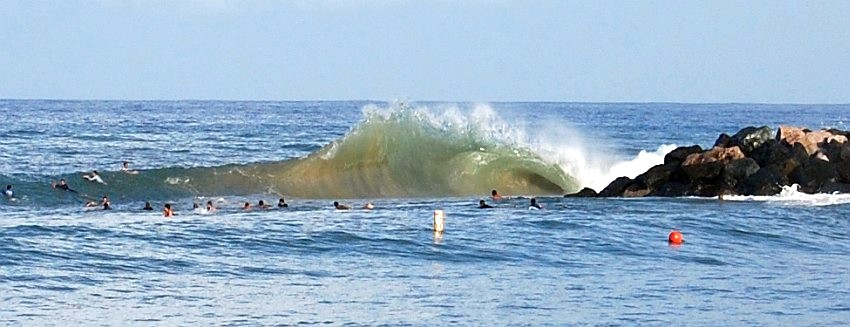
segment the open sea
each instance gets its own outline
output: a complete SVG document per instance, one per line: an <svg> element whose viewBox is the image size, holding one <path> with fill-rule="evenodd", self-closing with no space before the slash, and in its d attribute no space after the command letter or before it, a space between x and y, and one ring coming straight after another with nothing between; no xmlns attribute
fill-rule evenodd
<svg viewBox="0 0 850 327"><path fill-rule="evenodd" d="M561 197L586 186L599 190L618 176L634 177L662 160L674 147L696 144L709 148L721 132L731 134L746 126L793 126L850 129L850 105L511 103L372 102L80 101L0 100L3 128L0 137L0 186L13 185L14 198L0 198L0 326L184 325L249 326L260 325L468 325L477 326L532 325L834 326L850 325L850 194L800 194L791 187L774 197L689 198L583 199ZM445 232L433 232L433 210L446 212ZM675 247L665 242L670 230L681 230L686 243ZM107 196L112 209L84 206ZM161 212L166 202L175 208L176 216L166 219ZM528 210L529 197L536 197L544 209ZM82 179L96 169L105 183ZM73 192L50 187L64 178ZM499 202L487 197L493 188L507 198ZM353 210L335 210L333 201L351 206ZM493 209L477 209L478 200L486 200ZM267 210L256 207L260 199L273 206ZM146 201L153 205L154 211L141 211ZM133 174L120 171L125 160ZM202 209L209 200L218 210ZM284 197L288 208L275 207ZM247 201L254 209L241 210Z"/></svg>

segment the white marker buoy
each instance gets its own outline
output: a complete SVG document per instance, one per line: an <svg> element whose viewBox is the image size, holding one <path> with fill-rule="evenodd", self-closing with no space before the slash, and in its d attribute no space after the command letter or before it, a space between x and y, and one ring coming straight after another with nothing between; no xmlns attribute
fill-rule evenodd
<svg viewBox="0 0 850 327"><path fill-rule="evenodd" d="M444 230L444 226L445 214L443 210L435 210L433 216L433 227L435 232L443 232Z"/></svg>

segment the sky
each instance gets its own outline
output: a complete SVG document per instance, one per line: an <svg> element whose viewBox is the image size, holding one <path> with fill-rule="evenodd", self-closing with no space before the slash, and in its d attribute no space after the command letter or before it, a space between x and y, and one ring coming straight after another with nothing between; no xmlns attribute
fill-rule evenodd
<svg viewBox="0 0 850 327"><path fill-rule="evenodd" d="M258 1L191 0L61 1L0 0L0 98L12 99L243 100L370 100L638 102L850 103L850 1L512 1L504 0L430 1L372 0Z"/></svg>

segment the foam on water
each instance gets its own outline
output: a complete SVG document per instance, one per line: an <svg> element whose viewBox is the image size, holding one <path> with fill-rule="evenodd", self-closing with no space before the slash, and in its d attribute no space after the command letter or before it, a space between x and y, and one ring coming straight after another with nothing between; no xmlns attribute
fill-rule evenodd
<svg viewBox="0 0 850 327"><path fill-rule="evenodd" d="M767 202L798 206L825 206L845 204L850 203L850 194L835 193L831 194L820 193L816 194L810 194L799 191L799 185L794 184L789 186L782 186L782 190L777 196L750 196L738 195L724 196L723 199L729 201L750 201Z"/></svg>

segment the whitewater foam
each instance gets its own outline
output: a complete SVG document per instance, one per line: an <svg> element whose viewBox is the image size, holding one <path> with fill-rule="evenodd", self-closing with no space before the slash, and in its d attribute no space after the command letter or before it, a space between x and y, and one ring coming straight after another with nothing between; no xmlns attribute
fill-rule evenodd
<svg viewBox="0 0 850 327"><path fill-rule="evenodd" d="M850 194L835 193L829 194L824 193L810 194L799 191L799 185L794 184L789 186L782 186L781 192L774 196L752 196L736 195L724 196L723 199L727 201L751 201L777 203L785 205L806 206L825 206L845 204L850 203Z"/></svg>

